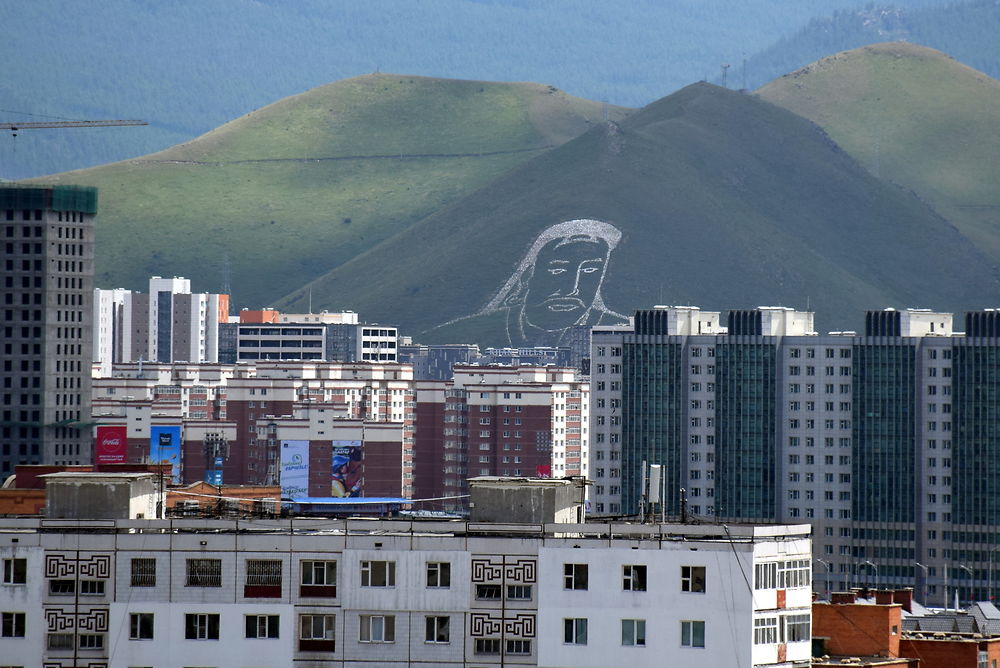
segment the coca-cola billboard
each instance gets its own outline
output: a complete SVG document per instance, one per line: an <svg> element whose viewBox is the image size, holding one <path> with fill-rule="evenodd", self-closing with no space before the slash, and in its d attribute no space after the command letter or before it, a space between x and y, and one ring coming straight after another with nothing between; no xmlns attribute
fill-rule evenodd
<svg viewBox="0 0 1000 668"><path fill-rule="evenodd" d="M98 426L97 431L95 449L95 463L99 465L106 464L125 463L127 459L127 426Z"/></svg>

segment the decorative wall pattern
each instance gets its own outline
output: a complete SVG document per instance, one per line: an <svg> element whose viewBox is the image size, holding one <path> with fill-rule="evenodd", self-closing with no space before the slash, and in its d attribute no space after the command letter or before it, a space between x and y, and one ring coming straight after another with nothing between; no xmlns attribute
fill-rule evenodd
<svg viewBox="0 0 1000 668"><path fill-rule="evenodd" d="M523 613L517 612L509 613L507 617L503 617L497 612L475 612L470 614L469 621L470 637L485 637L502 635L507 638L534 638L536 634L536 615L532 613Z"/></svg>
<svg viewBox="0 0 1000 668"><path fill-rule="evenodd" d="M76 553L49 553L45 556L44 571L46 578L61 578L82 577L98 579L106 579L111 577L111 556L107 554L91 554L77 558Z"/></svg>

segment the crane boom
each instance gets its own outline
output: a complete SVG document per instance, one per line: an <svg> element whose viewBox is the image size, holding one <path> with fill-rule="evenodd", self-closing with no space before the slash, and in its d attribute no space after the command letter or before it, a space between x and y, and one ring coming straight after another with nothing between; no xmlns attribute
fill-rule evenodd
<svg viewBox="0 0 1000 668"><path fill-rule="evenodd" d="M86 121L60 121L38 122L0 123L0 130L8 130L15 131L27 129L56 128L91 127L132 126L144 126L149 124L141 120L88 120Z"/></svg>

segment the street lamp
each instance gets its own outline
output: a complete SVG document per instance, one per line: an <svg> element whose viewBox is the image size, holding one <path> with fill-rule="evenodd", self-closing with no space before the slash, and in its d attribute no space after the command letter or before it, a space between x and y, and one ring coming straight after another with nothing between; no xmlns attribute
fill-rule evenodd
<svg viewBox="0 0 1000 668"><path fill-rule="evenodd" d="M929 571L928 567L918 562L912 562L917 566L923 569L924 574L923 585L923 596L921 601L924 606L928 606L927 597Z"/></svg>
<svg viewBox="0 0 1000 668"><path fill-rule="evenodd" d="M965 571L969 574L970 580L974 580L975 576L973 570L967 566L961 564L957 567ZM969 596L970 602L972 602L974 592L972 584L970 584L969 589L970 589Z"/></svg>
<svg viewBox="0 0 1000 668"><path fill-rule="evenodd" d="M830 580L832 576L832 565L831 563L819 558L816 558L812 561L822 564L826 567L827 571L827 575L825 579L825 595L829 596L830 586Z"/></svg>
<svg viewBox="0 0 1000 668"><path fill-rule="evenodd" d="M875 590L878 591L879 584L878 581L878 569L876 565L870 560L866 560L860 565L868 565L873 569L875 578Z"/></svg>

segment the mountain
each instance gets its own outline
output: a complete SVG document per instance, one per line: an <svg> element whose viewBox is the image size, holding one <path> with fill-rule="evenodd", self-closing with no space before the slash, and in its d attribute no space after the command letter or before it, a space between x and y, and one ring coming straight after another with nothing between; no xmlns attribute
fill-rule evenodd
<svg viewBox="0 0 1000 668"><path fill-rule="evenodd" d="M605 123L527 163L362 254L275 304L287 310L302 310L310 293L315 307L347 306L371 319L394 322L423 342L475 341L486 345L559 342L569 321L613 323L636 308L658 303L691 303L715 309L778 305L815 308L821 328L857 328L864 309L915 306L958 310L993 304L998 284L993 265L956 230L911 193L875 178L810 121L755 97L697 83L656 102L620 122ZM559 222L589 220L554 228Z"/></svg>
<svg viewBox="0 0 1000 668"><path fill-rule="evenodd" d="M219 291L231 284L235 305L266 305L531 158L584 132L605 117L621 119L627 110L577 98L540 84L504 84L377 74L337 82L280 101L224 125L192 141L139 159L41 178L39 182L90 185L100 187L96 284L102 287L143 288L150 275L184 275L201 291Z"/></svg>
<svg viewBox="0 0 1000 668"><path fill-rule="evenodd" d="M34 130L0 136L0 179L19 179L92 166L147 154L188 140L269 103L331 81L382 71L450 78L549 82L574 95L638 107L693 81L714 75L722 62L738 63L742 53L754 53L806 24L814 16L863 4L863 0L693 0L609 2L602 0L419 0L213 0L108 0L86 3L73 0L0 1L4 74L0 79L0 122L40 121L52 116L74 119L145 119L149 127L72 130ZM941 3L945 0L896 0L907 6Z"/></svg>
<svg viewBox="0 0 1000 668"><path fill-rule="evenodd" d="M776 78L834 53L890 41L905 41L939 49L967 65L982 71L995 78L1000 77L1000 42L995 38L1000 31L1000 3L995 0L973 0L964 2L952 2L931 6L905 6L897 2L880 4L870 3L861 8L839 10L828 16L814 18L796 32L784 36L768 47L750 56L737 72L745 80L744 87L756 88Z"/></svg>
<svg viewBox="0 0 1000 668"><path fill-rule="evenodd" d="M876 175L914 191L957 227L996 262L1000 262L1000 134L1000 82L959 63L940 52L920 46L898 42L871 46L833 55L772 82L758 90L759 97L810 119L825 129L832 139Z"/></svg>

